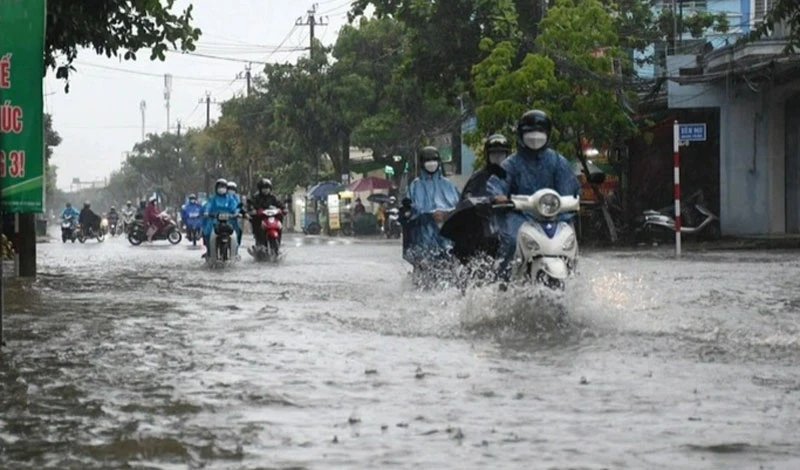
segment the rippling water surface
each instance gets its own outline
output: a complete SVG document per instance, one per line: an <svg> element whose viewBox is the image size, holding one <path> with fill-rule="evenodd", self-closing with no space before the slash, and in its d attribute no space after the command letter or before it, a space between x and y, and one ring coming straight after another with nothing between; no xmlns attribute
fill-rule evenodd
<svg viewBox="0 0 800 470"><path fill-rule="evenodd" d="M800 288L800 256L796 253L728 253L692 256L680 262L645 253L585 253L580 274L564 296L522 291L499 294L491 290L419 292L411 288L396 242L311 238L287 238L286 258L277 266L254 264L249 258L226 271L207 271L202 265L199 252L185 244L132 247L122 239L83 245L39 244L41 276L35 281L6 283L6 349L0 361L0 469L235 469L420 468L433 469L624 468L647 469L800 469ZM565 326L553 321L562 312L570 319Z"/></svg>

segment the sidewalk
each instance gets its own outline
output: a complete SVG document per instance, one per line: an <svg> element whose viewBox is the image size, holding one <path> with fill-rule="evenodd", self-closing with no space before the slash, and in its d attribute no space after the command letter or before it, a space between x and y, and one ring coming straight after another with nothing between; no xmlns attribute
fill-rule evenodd
<svg viewBox="0 0 800 470"><path fill-rule="evenodd" d="M699 241L686 237L682 238L682 252L689 252L727 251L746 250L791 250L800 249L800 234L776 234L774 235L761 235L730 237L724 237L716 241ZM592 251L601 251L605 250L622 251L674 250L674 241L651 245L643 244L639 245L621 244L615 246L607 245L596 245L586 242L581 248Z"/></svg>

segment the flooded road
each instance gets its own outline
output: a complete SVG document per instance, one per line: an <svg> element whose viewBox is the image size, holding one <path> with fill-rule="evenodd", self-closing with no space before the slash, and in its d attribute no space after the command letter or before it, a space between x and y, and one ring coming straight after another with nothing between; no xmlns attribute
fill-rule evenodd
<svg viewBox="0 0 800 470"><path fill-rule="evenodd" d="M410 287L398 243L286 237L286 258L279 266L257 265L247 258L227 272L204 270L199 253L186 244L133 247L120 238L86 245L39 244L39 280L7 284L6 350L0 363L0 469L376 469L407 468L442 469L603 468L664 469L800 469L800 253L721 253L687 256L680 263L657 255L629 253L585 253L566 297L498 295L492 290L419 292ZM570 324L558 329L547 320L560 310L566 311Z"/></svg>

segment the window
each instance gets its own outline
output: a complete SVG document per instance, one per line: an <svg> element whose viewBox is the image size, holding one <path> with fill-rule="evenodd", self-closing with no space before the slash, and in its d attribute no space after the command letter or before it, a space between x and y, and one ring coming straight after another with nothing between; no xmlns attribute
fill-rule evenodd
<svg viewBox="0 0 800 470"><path fill-rule="evenodd" d="M753 17L752 18L752 25L756 26L763 22L768 13L771 11L774 6L775 0L751 0L751 9Z"/></svg>

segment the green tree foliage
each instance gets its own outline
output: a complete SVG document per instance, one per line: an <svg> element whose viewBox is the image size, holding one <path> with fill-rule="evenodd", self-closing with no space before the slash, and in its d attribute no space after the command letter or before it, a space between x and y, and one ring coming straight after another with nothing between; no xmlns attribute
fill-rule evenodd
<svg viewBox="0 0 800 470"><path fill-rule="evenodd" d="M559 150L570 156L579 154L580 138L586 138L597 146L608 146L633 132L634 128L625 107L625 95L616 69L625 58L619 44L614 21L598 0L557 0L540 24L540 35L534 43L538 52L527 54L518 65L515 59L516 47L510 42L493 43L487 38L482 46L490 55L473 68L477 100L478 136L501 131L512 137L514 124L525 110L533 108L543 109L551 115L557 128L556 138Z"/></svg>
<svg viewBox="0 0 800 470"><path fill-rule="evenodd" d="M783 24L789 28L787 52L791 53L795 53L800 44L800 3L796 0L775 0L773 8L767 16L762 24L755 28L747 40L756 40L772 34L778 25Z"/></svg>
<svg viewBox="0 0 800 470"><path fill-rule="evenodd" d="M57 188L57 166L50 163L50 159L53 154L53 149L61 143L62 139L58 133L53 129L52 116L49 114L44 114L45 155L46 177L46 192L47 200L51 199Z"/></svg>
<svg viewBox="0 0 800 470"><path fill-rule="evenodd" d="M87 1L65 0L47 0L47 28L45 42L45 73L48 68L57 69L57 78L68 78L72 63L78 55L79 48L90 48L109 57L121 54L125 60L135 60L140 49L150 49L150 60L163 59L169 46L186 51L194 51L194 43L202 32L191 25L192 17L192 4L178 14L174 12L175 0L91 0ZM65 63L59 64L58 57L64 57Z"/></svg>

